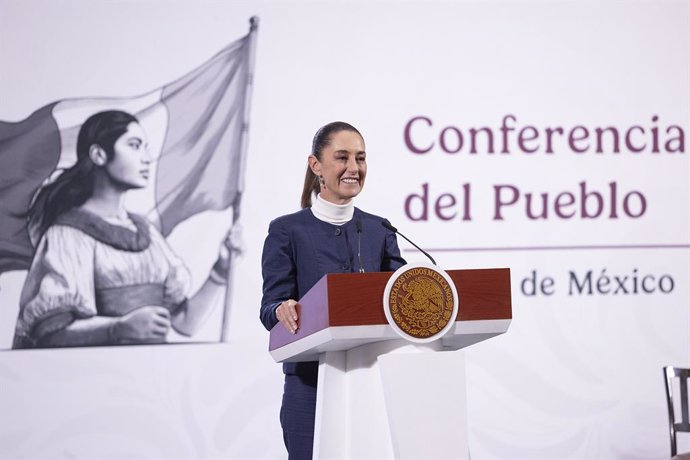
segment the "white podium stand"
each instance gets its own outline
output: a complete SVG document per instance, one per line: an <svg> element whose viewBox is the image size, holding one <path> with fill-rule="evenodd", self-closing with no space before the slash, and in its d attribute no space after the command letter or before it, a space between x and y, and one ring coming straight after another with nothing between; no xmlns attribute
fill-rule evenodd
<svg viewBox="0 0 690 460"><path fill-rule="evenodd" d="M387 323L381 304L385 285L392 273L332 274L324 276L300 301L300 328L294 336L279 325L271 331L270 352L277 362L287 362L319 360L319 367L314 444L314 459L468 459L468 449L464 352L456 350L505 332L511 321L510 275L509 269L482 270L453 270L448 272L456 287L460 300L460 309L454 325L442 339L426 344L414 344L398 336Z"/></svg>

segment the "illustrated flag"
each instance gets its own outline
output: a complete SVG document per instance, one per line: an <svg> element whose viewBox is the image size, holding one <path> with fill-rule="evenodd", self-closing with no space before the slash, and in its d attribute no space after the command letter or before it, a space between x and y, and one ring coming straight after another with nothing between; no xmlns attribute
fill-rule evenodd
<svg viewBox="0 0 690 460"><path fill-rule="evenodd" d="M81 125L89 116L103 110L120 109L137 116L148 136L150 153L154 159L150 199L145 210L166 237L178 223L200 212L225 209L232 205L237 209L243 186L244 157L246 148L247 113L252 68L252 44L256 28L253 21L249 34L229 45L201 66L173 82L140 96L129 98L90 98L66 99L46 105L21 122L0 122L0 271L28 269L33 253L26 224L26 213L38 189L76 162L76 138Z"/></svg>

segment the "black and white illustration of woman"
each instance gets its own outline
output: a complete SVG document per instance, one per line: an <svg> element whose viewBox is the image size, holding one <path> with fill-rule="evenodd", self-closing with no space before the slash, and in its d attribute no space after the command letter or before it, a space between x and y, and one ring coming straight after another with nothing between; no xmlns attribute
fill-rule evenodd
<svg viewBox="0 0 690 460"><path fill-rule="evenodd" d="M197 331L221 296L225 295L233 258L240 250L240 234L236 225L229 231L217 259L206 280L196 292L190 296L191 275L181 259L175 254L157 228L144 217L126 211L124 203L128 190L146 187L149 181L151 158L148 150L146 133L136 118L125 112L112 110L98 113L86 119L79 132L77 142L77 162L37 194L28 213L28 225L35 247L35 254L21 294L19 314L15 331L14 348L86 346L156 343L164 343L171 329L189 337Z"/></svg>

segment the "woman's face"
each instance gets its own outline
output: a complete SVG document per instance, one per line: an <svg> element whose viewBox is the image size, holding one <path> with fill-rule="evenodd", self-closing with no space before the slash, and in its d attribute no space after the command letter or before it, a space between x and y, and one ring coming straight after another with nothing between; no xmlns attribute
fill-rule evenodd
<svg viewBox="0 0 690 460"><path fill-rule="evenodd" d="M114 156L105 166L108 175L112 181L126 189L133 188L144 188L148 183L150 169L151 157L148 151L148 145L145 133L142 128L138 123L133 122L128 125L127 130L114 144Z"/></svg>
<svg viewBox="0 0 690 460"><path fill-rule="evenodd" d="M357 132L342 130L332 135L329 144L321 153L321 161L317 160L312 154L309 158L309 163L312 170L317 176L321 176L324 182L320 190L321 198L336 204L345 204L360 193L363 187L367 171L365 147L363 139Z"/></svg>

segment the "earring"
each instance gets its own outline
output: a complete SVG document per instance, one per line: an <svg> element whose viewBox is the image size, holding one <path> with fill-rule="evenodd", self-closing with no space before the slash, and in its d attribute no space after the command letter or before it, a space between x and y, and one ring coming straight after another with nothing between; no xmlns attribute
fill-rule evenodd
<svg viewBox="0 0 690 460"><path fill-rule="evenodd" d="M325 182L322 176L318 176L319 185L322 187L325 187Z"/></svg>

